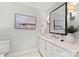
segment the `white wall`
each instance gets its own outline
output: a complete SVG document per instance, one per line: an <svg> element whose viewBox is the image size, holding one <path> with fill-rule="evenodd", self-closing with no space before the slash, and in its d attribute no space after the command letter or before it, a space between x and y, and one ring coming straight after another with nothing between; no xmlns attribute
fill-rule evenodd
<svg viewBox="0 0 79 59"><path fill-rule="evenodd" d="M45 12L48 13L49 15L49 13L58 7L64 3L65 2L54 2L54 4Z"/></svg>
<svg viewBox="0 0 79 59"><path fill-rule="evenodd" d="M36 9L32 7L25 6L18 3L0 3L0 39L10 39L11 41L11 49L9 53L10 56L10 53L14 53L22 51L25 51L30 49L37 48L38 47L38 43L37 34L39 33L40 21L42 20L42 16L40 12L41 11L39 11ZM37 20L36 18L37 23L36 26L36 30L32 30L20 29L16 29L14 28L15 22L15 13L17 13L27 15L36 16Z"/></svg>

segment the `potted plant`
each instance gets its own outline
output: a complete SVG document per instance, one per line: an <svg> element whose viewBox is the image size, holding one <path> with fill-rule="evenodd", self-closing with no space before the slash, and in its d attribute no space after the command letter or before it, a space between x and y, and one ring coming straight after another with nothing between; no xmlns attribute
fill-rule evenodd
<svg viewBox="0 0 79 59"><path fill-rule="evenodd" d="M71 33L72 34L78 31L79 30L79 26L75 28L73 25L69 26L67 29L67 33Z"/></svg>
<svg viewBox="0 0 79 59"><path fill-rule="evenodd" d="M70 25L67 29L68 36L67 34L66 39L66 41L71 43L75 42L75 39L73 35L75 32L79 31L79 26L75 27L72 25Z"/></svg>

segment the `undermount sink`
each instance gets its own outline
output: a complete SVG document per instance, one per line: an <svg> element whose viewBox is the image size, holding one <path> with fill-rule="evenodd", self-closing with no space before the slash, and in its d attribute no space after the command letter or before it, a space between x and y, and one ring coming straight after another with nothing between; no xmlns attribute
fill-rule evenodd
<svg viewBox="0 0 79 59"><path fill-rule="evenodd" d="M61 38L63 37L60 37L53 35L52 36L48 35L47 34L46 38L54 40L57 40L62 42L65 41Z"/></svg>
<svg viewBox="0 0 79 59"><path fill-rule="evenodd" d="M53 36L47 35L46 38L53 40L55 40L68 43L72 44L76 44L76 41L72 42L73 41L70 41L64 37L63 36L59 36L51 35ZM70 38L70 37L69 36L69 38ZM78 44L79 44L79 43L78 42Z"/></svg>
<svg viewBox="0 0 79 59"><path fill-rule="evenodd" d="M69 40L70 38L70 36L68 40L67 36L56 35L46 34L42 35L51 40L61 41L59 42L64 42L72 44L73 43L71 38L71 40ZM75 42L75 41L74 40L74 42Z"/></svg>

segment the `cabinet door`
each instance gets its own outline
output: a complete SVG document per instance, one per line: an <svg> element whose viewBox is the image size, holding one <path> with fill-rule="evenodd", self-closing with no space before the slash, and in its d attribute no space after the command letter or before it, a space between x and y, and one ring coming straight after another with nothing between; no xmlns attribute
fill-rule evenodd
<svg viewBox="0 0 79 59"><path fill-rule="evenodd" d="M47 42L46 45L47 43L46 53L47 57L51 57L51 51L52 53L51 44Z"/></svg>
<svg viewBox="0 0 79 59"><path fill-rule="evenodd" d="M67 51L67 50L55 45L52 45L52 51L53 49L52 54L52 56L55 57L68 57L72 56L73 53L69 51Z"/></svg>
<svg viewBox="0 0 79 59"><path fill-rule="evenodd" d="M46 56L46 42L42 39L40 39L39 42L40 48L39 46L40 52L43 56Z"/></svg>

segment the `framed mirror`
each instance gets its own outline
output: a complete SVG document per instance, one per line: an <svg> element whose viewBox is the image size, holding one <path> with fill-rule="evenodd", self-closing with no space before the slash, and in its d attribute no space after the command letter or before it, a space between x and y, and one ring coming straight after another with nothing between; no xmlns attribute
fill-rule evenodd
<svg viewBox="0 0 79 59"><path fill-rule="evenodd" d="M66 29L67 31L67 2L65 2L65 3L61 5L49 13L49 23L50 21L49 26L49 32L54 34L58 34L65 35L67 34Z"/></svg>

